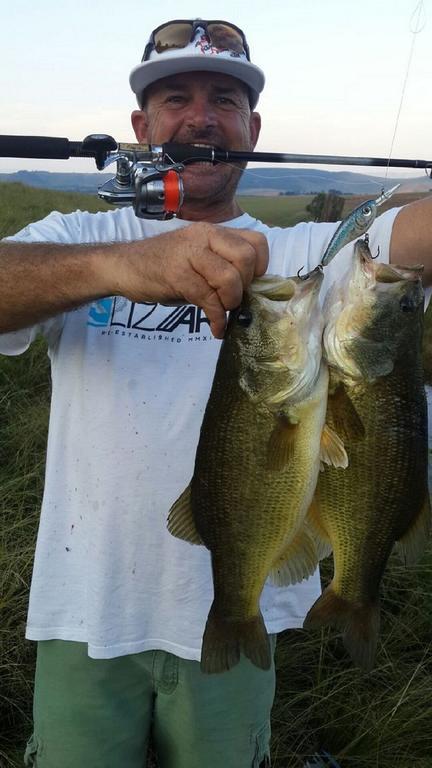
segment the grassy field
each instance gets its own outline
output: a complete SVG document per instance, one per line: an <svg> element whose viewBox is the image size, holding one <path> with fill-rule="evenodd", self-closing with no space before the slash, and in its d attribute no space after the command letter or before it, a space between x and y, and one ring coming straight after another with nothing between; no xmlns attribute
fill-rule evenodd
<svg viewBox="0 0 432 768"><path fill-rule="evenodd" d="M305 756L324 748L336 757L343 768L432 768L432 555L430 551L417 566L407 569L394 557L387 568L382 591L382 628L376 667L367 675L353 669L335 632L328 631L307 633L301 630L285 632L280 637L277 650L277 692L273 715L273 768L300 768ZM42 489L50 386L49 371L43 343L38 341L23 357L0 359L0 768L17 768L22 765L22 750L31 729L31 708L35 645L23 640L29 585ZM4 236L45 215L54 208L66 212L77 208L94 210L107 208L95 198L26 189L20 185L0 185L0 235ZM247 210L272 224L291 224L303 217L307 199L284 197L278 198L244 198L242 202ZM331 571L330 562L324 561L323 580L327 580Z"/></svg>
<svg viewBox="0 0 432 768"><path fill-rule="evenodd" d="M240 206L251 215L272 226L282 226L280 227L292 226L301 221L311 221L311 216L305 207L313 200L313 195L295 196L280 195L271 197L239 196L238 198Z"/></svg>

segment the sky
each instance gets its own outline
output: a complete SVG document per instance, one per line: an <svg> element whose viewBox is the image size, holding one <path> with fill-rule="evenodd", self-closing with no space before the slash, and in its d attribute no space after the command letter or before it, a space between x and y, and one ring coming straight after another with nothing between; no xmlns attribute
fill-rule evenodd
<svg viewBox="0 0 432 768"><path fill-rule="evenodd" d="M267 82L257 108L264 122L257 150L263 151L388 157L396 127L392 157L432 159L432 52L430 44L432 28L432 0L364 0L353 5L346 0L245 0L212 2L181 0L120 0L15 0L2 8L0 59L0 134L61 136L78 142L91 133L108 133L118 141L134 141L129 112L137 106L127 78L132 68L140 62L150 31L166 20L180 18L228 19L244 29L250 45L252 61L264 70ZM86 159L56 161L0 158L0 172L12 172L20 169L77 172L95 171L94 162ZM404 97L399 120L395 125L405 83ZM366 169L348 167L344 170L370 172Z"/></svg>

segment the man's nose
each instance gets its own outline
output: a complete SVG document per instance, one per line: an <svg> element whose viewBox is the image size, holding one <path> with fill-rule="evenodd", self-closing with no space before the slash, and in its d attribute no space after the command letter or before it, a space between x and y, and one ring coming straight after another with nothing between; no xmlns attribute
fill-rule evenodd
<svg viewBox="0 0 432 768"><path fill-rule="evenodd" d="M188 126L198 128L204 128L208 129L216 124L216 116L214 107L208 99L204 97L196 97L190 103L186 119Z"/></svg>

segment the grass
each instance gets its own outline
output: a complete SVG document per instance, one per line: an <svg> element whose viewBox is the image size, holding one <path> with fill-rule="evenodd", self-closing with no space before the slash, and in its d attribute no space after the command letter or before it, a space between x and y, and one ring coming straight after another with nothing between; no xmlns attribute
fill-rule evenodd
<svg viewBox="0 0 432 768"><path fill-rule="evenodd" d="M432 553L430 549L418 566L407 569L393 556L385 574L382 592L382 628L376 667L367 675L352 668L337 634L327 630L320 632L288 631L280 635L277 650L277 691L272 721L274 768L300 768L305 757L323 748L335 756L343 768L432 768ZM19 768L25 742L31 731L32 684L34 669L34 644L23 640L30 578L43 484L45 449L50 389L49 369L43 342L39 340L25 355L15 358L0 357L0 768ZM0 234L6 235L47 214L50 210L101 209L106 207L94 198L28 189L16 184L0 186ZM304 208L305 200L285 197L266 199L244 198L244 208L273 224L283 223L282 214L292 223ZM331 571L330 561L323 563L323 579L328 581Z"/></svg>
<svg viewBox="0 0 432 768"><path fill-rule="evenodd" d="M12 235L31 222L38 221L52 211L57 210L63 213L68 213L78 209L93 212L100 210L109 210L109 206L96 197L74 193L65 193L56 191L31 188L19 183L0 183L0 238Z"/></svg>
<svg viewBox="0 0 432 768"><path fill-rule="evenodd" d="M24 634L30 578L43 484L43 480L50 383L44 345L39 341L25 355L18 358L2 358L0 364L0 617L0 768L22 765L22 756L13 753L31 731L31 709L35 648L34 644L24 640Z"/></svg>

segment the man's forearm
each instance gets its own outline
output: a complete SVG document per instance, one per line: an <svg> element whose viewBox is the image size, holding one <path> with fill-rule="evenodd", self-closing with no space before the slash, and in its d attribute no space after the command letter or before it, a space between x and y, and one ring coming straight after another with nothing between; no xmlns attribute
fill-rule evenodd
<svg viewBox="0 0 432 768"><path fill-rule="evenodd" d="M424 264L424 285L432 285L432 196L427 197L405 206L400 210L394 221L390 249L390 262L403 265Z"/></svg>
<svg viewBox="0 0 432 768"><path fill-rule="evenodd" d="M111 293L105 279L102 264L104 257L109 262L111 245L62 245L51 243L24 244L17 242L0 242L0 333L18 330Z"/></svg>
<svg viewBox="0 0 432 768"><path fill-rule="evenodd" d="M210 224L196 223L184 228L138 241L83 245L61 245L50 243L23 244L16 242L0 242L0 333L15 331L104 296L121 295L135 302L168 302L172 300L195 304L203 308L209 320L213 333L221 339L226 323L226 311L239 306L244 290L255 276L265 273L268 262L268 246L266 238L260 233L226 228Z"/></svg>

